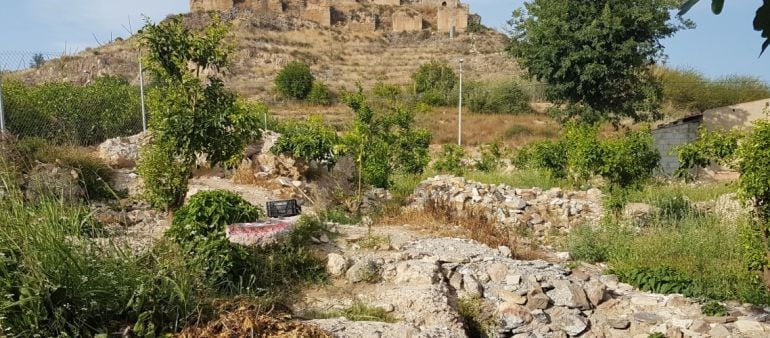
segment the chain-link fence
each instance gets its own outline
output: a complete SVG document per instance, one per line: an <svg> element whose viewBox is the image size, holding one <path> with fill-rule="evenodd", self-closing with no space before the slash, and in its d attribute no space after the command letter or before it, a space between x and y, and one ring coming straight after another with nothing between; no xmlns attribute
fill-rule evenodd
<svg viewBox="0 0 770 338"><path fill-rule="evenodd" d="M144 130L146 118L144 113L142 88L119 76L103 76L95 78L84 86L68 82L66 72L58 70L55 66L48 67L49 60L63 56L47 53L25 52L0 52L0 131L22 138L38 137L52 144L84 146L96 145L110 138L134 135ZM140 77L139 63L137 60L137 77Z"/></svg>

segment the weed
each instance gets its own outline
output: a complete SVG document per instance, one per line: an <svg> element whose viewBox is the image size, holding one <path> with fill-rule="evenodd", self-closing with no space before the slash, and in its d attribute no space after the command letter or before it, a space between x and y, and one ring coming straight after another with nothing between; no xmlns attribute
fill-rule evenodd
<svg viewBox="0 0 770 338"><path fill-rule="evenodd" d="M716 316L720 317L727 316L728 312L726 307L720 303L712 300L702 305L701 310L704 315L711 316Z"/></svg>
<svg viewBox="0 0 770 338"><path fill-rule="evenodd" d="M365 237L358 241L357 243L361 248L374 250L379 249L388 250L386 249L390 248L391 240L389 236L378 235L371 233Z"/></svg>
<svg viewBox="0 0 770 338"><path fill-rule="evenodd" d="M494 330L497 324L497 319L494 314L494 310L483 298L477 297L465 297L458 300L457 309L466 327L466 332L469 337L476 338L484 338L496 336Z"/></svg>
<svg viewBox="0 0 770 338"><path fill-rule="evenodd" d="M658 332L654 332L654 333L649 334L647 338L667 338L665 334L663 333Z"/></svg>

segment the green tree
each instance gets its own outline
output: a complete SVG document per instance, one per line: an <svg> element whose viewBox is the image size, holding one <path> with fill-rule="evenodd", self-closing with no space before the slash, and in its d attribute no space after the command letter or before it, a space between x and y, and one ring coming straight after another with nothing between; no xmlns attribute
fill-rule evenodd
<svg viewBox="0 0 770 338"><path fill-rule="evenodd" d="M282 68L275 80L276 87L278 91L282 96L299 100L303 100L306 99L313 89L314 78L308 65L299 61L292 61Z"/></svg>
<svg viewBox="0 0 770 338"><path fill-rule="evenodd" d="M287 154L295 158L302 159L308 162L316 161L320 164L325 164L330 170L336 163L335 147L339 142L339 138L336 131L331 127L326 125L322 117L313 115L305 121L288 122L282 129L282 134L271 149L271 152L278 154Z"/></svg>
<svg viewBox="0 0 770 338"><path fill-rule="evenodd" d="M534 0L525 4L525 11L517 10L509 23L511 27L512 42L509 50L528 71L529 75L547 84L546 97L564 109L557 111L567 117L578 117L589 122L605 119L617 120L626 117L642 120L657 116L661 95L660 87L650 69L662 55L662 40L673 35L679 29L691 26L690 22L682 20L673 21L669 12L675 5L673 0L642 0L638 1L614 0L580 1L560 0Z"/></svg>
<svg viewBox="0 0 770 338"><path fill-rule="evenodd" d="M150 123L152 142L143 154L148 161L140 161L139 173L147 181L161 181L155 183L163 183L163 177L170 179L171 173L189 174L189 169L196 163L196 159L203 155L211 165L226 162L234 163L241 154L246 143L259 135L260 116L252 109L247 109L237 102L237 96L225 88L223 81L216 74L227 65L231 48L224 46L229 27L217 18L207 27L200 32L195 32L185 27L179 18L175 17L159 24L147 23L140 36L146 51L145 63L152 76L155 86L149 95L149 107L152 112ZM158 207L175 208L182 201L187 189L186 180L181 180L173 189L153 184L146 184L146 192L149 200ZM205 78L200 74L212 74Z"/></svg>
<svg viewBox="0 0 770 338"><path fill-rule="evenodd" d="M430 62L421 65L411 76L413 83L415 93L421 96L421 101L431 105L443 105L448 103L449 99L449 95L452 91L457 81L457 76L450 66L445 61L431 60Z"/></svg>
<svg viewBox="0 0 770 338"><path fill-rule="evenodd" d="M761 50L761 55L770 45L770 0L763 0L763 5L759 7L753 20L753 26L754 30L762 32L762 36L765 40L762 45ZM687 0L681 7L679 14L681 16L687 13L696 4L701 0ZM712 0L712 10L716 15L721 14L724 7L724 0Z"/></svg>
<svg viewBox="0 0 770 338"><path fill-rule="evenodd" d="M45 63L46 62L45 58L42 53L37 53L36 55L35 53L30 63L30 67L36 69L42 67Z"/></svg>

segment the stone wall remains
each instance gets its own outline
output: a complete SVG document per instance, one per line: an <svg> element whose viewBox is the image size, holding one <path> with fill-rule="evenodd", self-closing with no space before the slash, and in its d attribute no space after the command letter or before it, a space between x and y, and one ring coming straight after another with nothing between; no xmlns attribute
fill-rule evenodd
<svg viewBox="0 0 770 338"><path fill-rule="evenodd" d="M471 212L481 213L488 219L496 222L502 227L512 230L529 230L540 242L547 242L549 234L555 233L566 234L572 226L597 223L603 214L601 201L602 193L596 189L585 191L564 191L558 188L545 191L539 188L519 189L504 185L483 184L452 176L437 176L423 181L416 189L411 198L412 204L408 207L420 210L431 204L449 208L461 215Z"/></svg>
<svg viewBox="0 0 770 338"><path fill-rule="evenodd" d="M423 17L419 12L415 11L404 10L400 10L395 12L392 17L392 28L393 32L408 32L419 31L423 29Z"/></svg>
<svg viewBox="0 0 770 338"><path fill-rule="evenodd" d="M439 32L446 33L454 31L456 33L463 33L467 31L468 24L469 8L464 6L452 7L443 7L443 6L438 9L437 18L437 29Z"/></svg>

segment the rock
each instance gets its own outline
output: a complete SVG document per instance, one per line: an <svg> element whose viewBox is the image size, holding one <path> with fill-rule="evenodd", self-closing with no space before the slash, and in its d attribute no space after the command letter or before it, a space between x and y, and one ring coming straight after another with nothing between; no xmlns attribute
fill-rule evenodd
<svg viewBox="0 0 770 338"><path fill-rule="evenodd" d="M761 324L755 321L747 320L737 320L734 324L734 325L741 333L760 332L764 331L764 330Z"/></svg>
<svg viewBox="0 0 770 338"><path fill-rule="evenodd" d="M449 279L449 284L454 290L459 291L457 290L462 290L462 287L463 275L459 273L455 272L454 272Z"/></svg>
<svg viewBox="0 0 770 338"><path fill-rule="evenodd" d="M591 304L587 299L585 291L581 287L566 280L557 280L553 282L554 289L546 293L552 299L555 306L565 306L571 308L578 308L582 310L588 310L592 308Z"/></svg>
<svg viewBox="0 0 770 338"><path fill-rule="evenodd" d="M507 285L514 286L519 285L521 281L521 275L510 275L506 276L505 282Z"/></svg>
<svg viewBox="0 0 770 338"><path fill-rule="evenodd" d="M532 316L540 323L543 324L550 324L551 322L550 317L544 310L540 309L535 309L531 311Z"/></svg>
<svg viewBox="0 0 770 338"><path fill-rule="evenodd" d="M623 218L638 227L643 227L647 225L652 219L655 215L659 213L659 208L643 203L630 203L626 205L623 211Z"/></svg>
<svg viewBox="0 0 770 338"><path fill-rule="evenodd" d="M503 282L506 277L508 272L508 268L505 264L499 263L495 263L487 267L487 272L492 282L499 284Z"/></svg>
<svg viewBox="0 0 770 338"><path fill-rule="evenodd" d="M516 210L524 210L527 206L527 202L520 198L513 197L506 200L503 205L505 207Z"/></svg>
<svg viewBox="0 0 770 338"><path fill-rule="evenodd" d="M587 284L585 290L587 296L591 304L595 307L601 304L604 300L606 296L606 285L598 281L592 281Z"/></svg>
<svg viewBox="0 0 770 338"><path fill-rule="evenodd" d="M555 253L556 258L563 261L567 261L571 259L571 256L569 252L559 252Z"/></svg>
<svg viewBox="0 0 770 338"><path fill-rule="evenodd" d="M411 261L401 262L396 267L396 272L395 283L400 284L423 285L431 285L437 283L441 278L440 268L437 262L417 261L413 260Z"/></svg>
<svg viewBox="0 0 770 338"><path fill-rule="evenodd" d="M341 255L334 253L330 253L327 257L327 265L326 269L328 273L332 276L337 277L343 275L347 271L348 265L348 260Z"/></svg>
<svg viewBox="0 0 770 338"><path fill-rule="evenodd" d="M710 328L710 325L706 322L703 320L697 319L693 321L693 322L689 329L692 331L699 333L705 333L709 332Z"/></svg>
<svg viewBox="0 0 770 338"><path fill-rule="evenodd" d="M736 322L737 318L733 316L706 316L708 317L704 317L704 320L710 323L714 323L723 324Z"/></svg>
<svg viewBox="0 0 770 338"><path fill-rule="evenodd" d="M684 338L684 334L681 329L674 327L669 327L666 331L666 338Z"/></svg>
<svg viewBox="0 0 770 338"><path fill-rule="evenodd" d="M302 181L298 180L294 180L293 182L292 180L292 185L297 188L301 188L304 184Z"/></svg>
<svg viewBox="0 0 770 338"><path fill-rule="evenodd" d="M115 169L130 168L135 167L139 157L139 149L150 140L146 133L141 133L136 135L128 137L121 137L106 140L97 147L98 155L106 164Z"/></svg>
<svg viewBox="0 0 770 338"><path fill-rule="evenodd" d="M512 252L510 248L506 246L499 246L498 249L500 256L507 258L511 258L512 256Z"/></svg>
<svg viewBox="0 0 770 338"><path fill-rule="evenodd" d="M498 292L498 296L502 301L519 305L523 305L527 303L527 298L525 297L509 291L503 290L499 291Z"/></svg>
<svg viewBox="0 0 770 338"><path fill-rule="evenodd" d="M550 325L554 328L562 330L571 336L577 336L586 330L589 322L587 318L583 317L578 309L569 309L561 307L557 307L552 310L550 314L552 324Z"/></svg>
<svg viewBox="0 0 770 338"><path fill-rule="evenodd" d="M656 297L652 296L642 295L638 295L640 296L635 296L631 298L631 303L635 305L644 306L657 306L658 304L658 300Z"/></svg>
<svg viewBox="0 0 770 338"><path fill-rule="evenodd" d="M68 203L76 203L81 201L86 195L80 184L79 174L75 170L59 167L52 164L38 164L31 170L27 176L24 193L27 200L37 201L42 198L52 195L59 198Z"/></svg>
<svg viewBox="0 0 770 338"><path fill-rule="evenodd" d="M546 294L545 294L539 289L534 289L530 291L527 295L527 307L531 309L547 309L551 300Z"/></svg>
<svg viewBox="0 0 770 338"><path fill-rule="evenodd" d="M751 209L741 202L736 193L729 193L719 197L716 201L713 210L715 214L726 221L734 222L740 218L749 215Z"/></svg>
<svg viewBox="0 0 770 338"><path fill-rule="evenodd" d="M463 289L468 296L475 297L479 297L483 296L483 288L482 286L475 277L469 274L463 274Z"/></svg>
<svg viewBox="0 0 770 338"><path fill-rule="evenodd" d="M631 324L631 323L628 319L624 319L620 318L622 319L611 319L608 321L608 325L614 329L621 330L625 330L629 328Z"/></svg>
<svg viewBox="0 0 770 338"><path fill-rule="evenodd" d="M720 324L713 324L709 333L710 334L712 338L723 338L732 337L731 333L724 325Z"/></svg>
<svg viewBox="0 0 770 338"><path fill-rule="evenodd" d="M363 282L361 281L374 282L379 278L378 273L378 268L377 263L370 259L362 259L353 264L346 272L346 276L349 282L354 283Z"/></svg>
<svg viewBox="0 0 770 338"><path fill-rule="evenodd" d="M529 323L533 320L533 317L528 309L520 305L506 302L499 304L497 311L501 322L501 326L506 330L513 330Z"/></svg>
<svg viewBox="0 0 770 338"><path fill-rule="evenodd" d="M637 321L650 324L655 324L662 320L661 319L658 315L648 312L637 312L633 314L633 318Z"/></svg>

